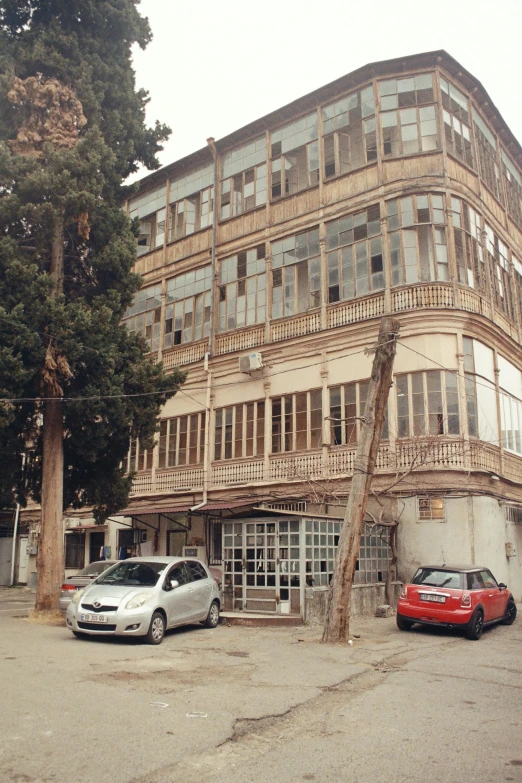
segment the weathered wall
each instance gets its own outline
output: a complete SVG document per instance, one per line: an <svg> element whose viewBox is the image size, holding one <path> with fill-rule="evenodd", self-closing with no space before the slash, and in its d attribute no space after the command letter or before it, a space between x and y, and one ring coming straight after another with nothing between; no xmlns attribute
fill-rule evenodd
<svg viewBox="0 0 522 783"><path fill-rule="evenodd" d="M374 616L377 608L385 603L384 592L384 584L373 584L369 585L354 585L352 589L351 608L351 616ZM305 601L304 618L305 622L311 625L322 625L325 618L329 587L307 588L305 592ZM401 587L401 583L395 582L393 586L394 597L392 606L396 606Z"/></svg>

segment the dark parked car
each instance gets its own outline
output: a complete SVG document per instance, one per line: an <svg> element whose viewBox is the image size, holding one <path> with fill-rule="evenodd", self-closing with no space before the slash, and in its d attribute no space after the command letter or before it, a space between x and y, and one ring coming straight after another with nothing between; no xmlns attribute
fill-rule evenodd
<svg viewBox="0 0 522 783"><path fill-rule="evenodd" d="M59 601L59 608L65 611L76 591L84 588L111 566L118 562L113 560L104 560L102 561L96 561L91 563L76 574L67 578L62 585L61 594Z"/></svg>
<svg viewBox="0 0 522 783"><path fill-rule="evenodd" d="M414 624L437 626L462 629L469 639L476 640L480 638L484 626L501 622L510 626L516 618L517 610L513 596L504 583L498 583L488 568L471 565L458 566L436 565L427 565L419 568L410 583L403 586L398 603L396 620L399 630L410 630Z"/></svg>

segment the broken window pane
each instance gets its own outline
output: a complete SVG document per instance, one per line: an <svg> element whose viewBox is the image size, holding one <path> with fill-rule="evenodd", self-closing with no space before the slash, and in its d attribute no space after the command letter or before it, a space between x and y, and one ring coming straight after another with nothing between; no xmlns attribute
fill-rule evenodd
<svg viewBox="0 0 522 783"><path fill-rule="evenodd" d="M219 278L218 331L225 331L248 325L264 322L266 314L266 276L265 245L263 244L219 262Z"/></svg>
<svg viewBox="0 0 522 783"><path fill-rule="evenodd" d="M161 284L140 289L135 295L132 306L127 309L122 320L130 333L139 335L143 337L151 351L158 351L160 343L161 311Z"/></svg>
<svg viewBox="0 0 522 783"><path fill-rule="evenodd" d="M212 282L211 266L208 265L167 280L167 293L166 298L164 348L168 348L179 344L199 340L209 336L210 322L210 294Z"/></svg>
<svg viewBox="0 0 522 783"><path fill-rule="evenodd" d="M278 318L284 315L293 315L320 306L321 298L320 257L319 232L317 228L306 232L272 243L272 318Z"/></svg>
<svg viewBox="0 0 522 783"><path fill-rule="evenodd" d="M375 126L375 103L372 85L359 92L354 93L327 106L322 108L323 120L324 148L325 162L325 177L343 174L348 172L375 160L377 156Z"/></svg>
<svg viewBox="0 0 522 783"><path fill-rule="evenodd" d="M272 198L295 193L318 183L319 179L319 170L317 116L316 112L271 133L271 176Z"/></svg>
<svg viewBox="0 0 522 783"><path fill-rule="evenodd" d="M383 251L381 239L380 207L377 203L363 211L339 219L326 224L327 263L328 271L328 302L331 303L356 297L384 288L384 272Z"/></svg>

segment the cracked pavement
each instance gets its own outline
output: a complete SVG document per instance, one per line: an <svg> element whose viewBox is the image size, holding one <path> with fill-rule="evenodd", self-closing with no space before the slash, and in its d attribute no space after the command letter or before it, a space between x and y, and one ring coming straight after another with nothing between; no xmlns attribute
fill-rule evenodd
<svg viewBox="0 0 522 783"><path fill-rule="evenodd" d="M0 676L2 684L2 727L0 731L0 780L4 783L153 783L248 782L345 781L356 783L432 783L522 781L522 622L520 617L512 627L498 626L486 631L479 642L471 642L452 632L422 630L400 633L393 619L355 618L352 622L353 646L333 647L320 644L320 628L251 628L221 625L215 631L196 626L171 631L159 647L146 646L130 640L77 640L63 627L35 625L25 620L18 614L0 613Z"/></svg>

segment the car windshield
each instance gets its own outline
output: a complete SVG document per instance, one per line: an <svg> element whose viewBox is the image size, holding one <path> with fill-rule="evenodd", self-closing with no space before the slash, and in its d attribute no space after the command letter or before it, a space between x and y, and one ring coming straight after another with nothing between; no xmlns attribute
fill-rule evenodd
<svg viewBox="0 0 522 783"><path fill-rule="evenodd" d="M451 571L425 568L421 568L416 573L412 580L412 584L438 587L443 588L463 589L463 575L456 571Z"/></svg>
<svg viewBox="0 0 522 783"><path fill-rule="evenodd" d="M77 576L96 576L100 575L103 571L107 570L114 563L105 561L98 561L90 564L83 569L78 572Z"/></svg>
<svg viewBox="0 0 522 783"><path fill-rule="evenodd" d="M162 562L149 562L121 561L111 568L96 581L97 584L101 584L137 586L139 585L148 586L155 586L160 575L165 569L167 564Z"/></svg>

